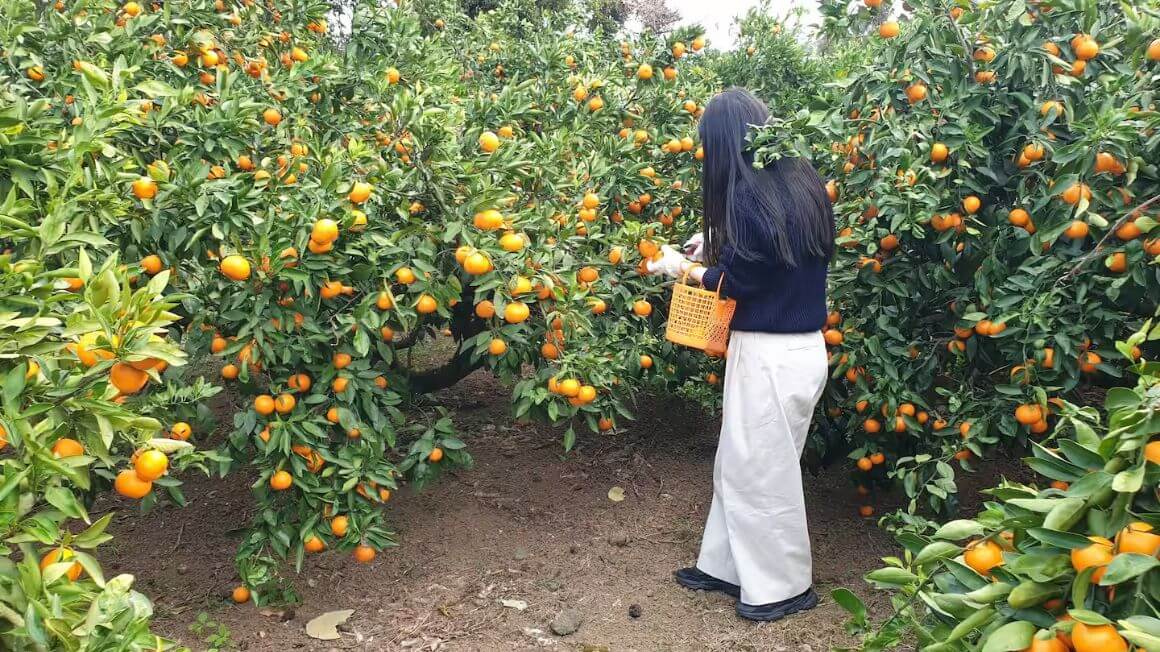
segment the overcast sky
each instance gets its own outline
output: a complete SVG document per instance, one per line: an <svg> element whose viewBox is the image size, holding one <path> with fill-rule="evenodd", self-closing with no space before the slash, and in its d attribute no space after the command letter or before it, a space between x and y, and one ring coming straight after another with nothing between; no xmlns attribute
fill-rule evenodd
<svg viewBox="0 0 1160 652"><path fill-rule="evenodd" d="M728 49L736 37L731 31L733 17L742 14L750 8L759 4L758 0L668 0L669 5L680 12L685 23L701 23L706 29L708 38L717 48ZM811 14L816 16L817 1L813 0L771 0L770 4L774 14L786 14L791 9L798 6L806 8Z"/></svg>

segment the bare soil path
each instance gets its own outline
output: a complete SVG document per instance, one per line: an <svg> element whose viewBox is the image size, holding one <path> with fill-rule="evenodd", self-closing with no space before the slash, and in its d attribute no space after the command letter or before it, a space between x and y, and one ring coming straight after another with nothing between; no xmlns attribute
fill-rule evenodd
<svg viewBox="0 0 1160 652"><path fill-rule="evenodd" d="M442 395L477 461L474 468L449 477L421 494L400 490L389 511L402 545L382 553L370 566L358 565L346 553L311 556L295 581L304 603L284 614L227 603L226 596L237 581L232 567L236 530L245 524L253 507L244 473L221 480L187 477L187 508L165 506L143 517L122 508L114 524L115 539L104 556L110 572L135 572L139 589L155 600L158 630L197 650L209 647L187 628L202 612L229 628L232 645L244 650L575 650L621 652L655 650L821 650L850 642L843 629L844 614L828 595L838 585L854 589L881 612L887 601L867 588L861 577L895 549L872 520L859 519L845 472L836 468L805 480L817 584L824 601L817 609L778 623L755 625L738 619L726 597L685 591L670 580L671 571L694 561L710 495L716 424L670 400L641 405L639 419L617 435L582 435L576 452L562 455L560 432L546 426L512 424L507 389L486 374L478 373ZM306 636L303 624L321 612L354 609L341 640L324 642ZM548 625L563 608L577 609L584 621L576 633L560 638ZM627 490L624 502L610 502L607 492L614 485ZM527 604L521 611L504 600Z"/></svg>

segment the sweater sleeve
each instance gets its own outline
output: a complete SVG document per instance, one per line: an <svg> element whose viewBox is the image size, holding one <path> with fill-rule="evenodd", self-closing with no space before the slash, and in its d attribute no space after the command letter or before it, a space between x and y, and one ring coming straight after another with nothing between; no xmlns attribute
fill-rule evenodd
<svg viewBox="0 0 1160 652"><path fill-rule="evenodd" d="M743 300L760 295L769 284L769 276L772 272L771 267L760 260L748 261L739 257L731 246L724 244L717 264L707 268L702 278L702 285L707 289L716 290L720 282L722 294L732 299Z"/></svg>

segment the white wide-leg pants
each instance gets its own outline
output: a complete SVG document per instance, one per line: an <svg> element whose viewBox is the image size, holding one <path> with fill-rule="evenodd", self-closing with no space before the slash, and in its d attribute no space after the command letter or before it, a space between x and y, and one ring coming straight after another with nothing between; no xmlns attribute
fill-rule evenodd
<svg viewBox="0 0 1160 652"><path fill-rule="evenodd" d="M812 585L812 561L799 463L815 406L821 395L828 375L824 339L820 332L793 334L733 332L728 347L721 434L714 467L714 492L696 568L719 579L741 586L741 601L749 605L761 605L785 600L803 592Z"/></svg>

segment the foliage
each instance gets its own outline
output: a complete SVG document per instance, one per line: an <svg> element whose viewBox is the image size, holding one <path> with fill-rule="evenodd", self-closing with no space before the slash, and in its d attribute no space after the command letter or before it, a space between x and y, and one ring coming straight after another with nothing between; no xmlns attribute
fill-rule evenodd
<svg viewBox="0 0 1160 652"><path fill-rule="evenodd" d="M160 458L175 470L203 464L209 457L195 452L188 442L162 437L168 415L159 401L146 408L137 393L163 373L173 379L186 356L165 336L179 316L172 312L180 295L164 295L170 275L163 271L148 282L136 285L105 237L91 228L94 221L116 209L117 201L107 202L103 191L86 187L87 167L105 132L85 133L74 146L43 143L44 124L54 121L47 100L26 101L6 90L0 139L6 154L40 165L26 168L9 160L0 177L0 245L0 441L0 647L7 649L154 649L167 646L148 631L151 603L133 589L130 574L106 579L92 551L111 537L105 532L113 514L93 520L88 510L95 493L106 491L115 476L128 473L133 479L145 506L155 503L162 491L180 502L180 482L162 473L140 481L133 466L141 455L155 464ZM124 117L112 108L105 115L109 125ZM52 194L31 191L35 185L49 184Z"/></svg>
<svg viewBox="0 0 1160 652"><path fill-rule="evenodd" d="M39 213L68 239L139 261L124 270L154 294L171 285L163 325L181 318L185 351L219 356L223 378L242 405L222 453L208 457L223 471L252 463L258 508L238 552L239 602L293 599L280 574L280 563L326 549L348 550L363 563L395 541L382 511L404 486L419 487L472 460L448 414L412 403L414 397L448 385L481 367L514 381L514 415L568 422L564 445L571 449L582 430L611 432L638 390L705 378L715 362L663 342L657 332L665 289L639 267L655 246L695 229L697 217L695 121L716 80L697 55L704 45L695 28L619 43L602 32L573 36L593 16L583 3L561 3L546 12L530 0L513 0L472 19L441 0L396 6L364 1L351 6L349 31L332 40L325 2L266 3L179 0L158 6L59 3L47 9L10 1L3 74L15 138L4 179L16 202L43 202ZM211 391L155 391L135 405L141 414L173 412L203 424L206 414L193 402ZM437 337L453 341L451 360L433 370L411 367L411 349ZM175 364L180 356L156 343L144 351ZM174 482L167 477L155 481L180 501Z"/></svg>
<svg viewBox="0 0 1160 652"><path fill-rule="evenodd" d="M1023 447L1046 432L1057 417L1051 403L1094 384L1116 384L1123 366L1108 362L1115 338L1150 314L1160 293L1160 239L1155 238L1154 197L1160 194L1156 131L1160 117L1154 110L1158 55L1148 34L1156 32L1155 2L1138 9L1114 2L1053 2L1049 8L1009 1L970 7L931 1L910 3L912 13L860 42L872 64L835 83L836 104L795 114L756 137L765 159L796 153L810 156L831 180L841 247L832 272L831 344L833 377L820 415L850 434L851 458L864 468L852 473L863 494L896 477L912 498L907 511L913 515L922 504L949 511L957 505L953 465L971 468L975 459L1007 445Z"/></svg>
<svg viewBox="0 0 1160 652"><path fill-rule="evenodd" d="M1023 460L1042 480L1043 485L1006 481L988 492L994 499L974 518L909 526L896 534L904 556L884 559L888 565L867 575L870 584L897 592L893 599L896 612L881 628L865 634L864 649L882 649L912 638L925 650L1021 650L1025 649L1128 650L1127 642L1141 650L1160 649L1160 574L1156 573L1160 548L1160 510L1155 491L1160 475L1160 363L1139 361L1129 369L1139 375L1135 388L1119 387L1110 391L1105 402L1106 421L1096 409L1060 403L1058 424L1049 438L1033 444L1033 456ZM1160 329L1151 323L1116 348L1129 360L1136 345L1160 338ZM838 601L865 627L864 609L858 599ZM1047 647L1056 638L1068 646ZM1030 648L1036 636L1044 647Z"/></svg>
<svg viewBox="0 0 1160 652"><path fill-rule="evenodd" d="M812 55L802 44L806 37L806 28L800 23L803 13L799 10L786 16L773 15L767 0L734 21L740 35L736 47L732 50L713 53L711 65L724 87L735 86L746 88L766 102L773 116L783 117L795 113L826 91L824 87L831 77L831 60L838 60L837 51L827 53L825 58Z"/></svg>

